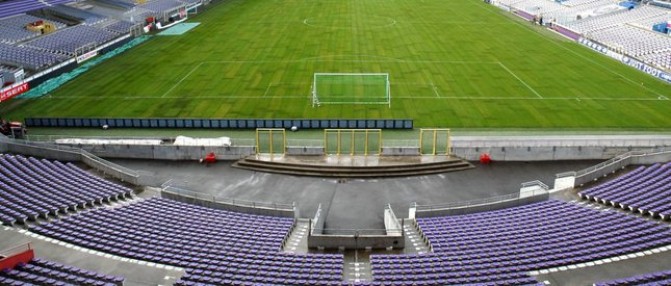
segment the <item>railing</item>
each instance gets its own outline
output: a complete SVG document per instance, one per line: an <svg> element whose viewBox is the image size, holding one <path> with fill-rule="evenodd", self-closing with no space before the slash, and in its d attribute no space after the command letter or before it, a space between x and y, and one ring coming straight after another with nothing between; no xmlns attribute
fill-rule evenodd
<svg viewBox="0 0 671 286"><path fill-rule="evenodd" d="M462 208L467 208L475 206L485 205L505 201L514 200L519 198L519 193L513 193L505 195L491 197L480 199L458 202L454 202L441 204L425 205L420 205L414 202L413 205L418 211L427 211L440 210Z"/></svg>
<svg viewBox="0 0 671 286"><path fill-rule="evenodd" d="M356 237L363 236L386 236L389 231L397 233L402 233L403 229L341 229L331 229L326 228L322 229L317 229L313 230L317 233L311 236L352 236Z"/></svg>
<svg viewBox="0 0 671 286"><path fill-rule="evenodd" d="M56 153L63 152L67 152L70 154L76 154L80 156L79 160L80 160L93 168L106 174L112 175L115 177L134 184L138 183L139 174L136 170L130 169L103 159L81 149L72 147L46 143L29 142L29 141L13 139L2 140L5 144L24 148L23 153L27 155L31 155L27 149L33 148Z"/></svg>
<svg viewBox="0 0 671 286"><path fill-rule="evenodd" d="M521 187L524 188L537 187L541 189L546 191L549 190L549 187L545 184L542 182L538 180L534 180L534 181L525 182L521 184Z"/></svg>
<svg viewBox="0 0 671 286"><path fill-rule="evenodd" d="M0 258L4 258L32 249L31 243L21 243L23 244L13 246L11 247L0 250Z"/></svg>
<svg viewBox="0 0 671 286"><path fill-rule="evenodd" d="M169 185L170 180L162 185L162 193L167 192L183 197L191 198L203 201L246 208L261 208L285 211L293 211L296 204L292 204L269 202L261 202L242 200L221 198L211 194L201 193Z"/></svg>
<svg viewBox="0 0 671 286"><path fill-rule="evenodd" d="M386 234L391 235L403 235L403 227L396 216L390 204L385 205L384 215L384 219L386 231Z"/></svg>
<svg viewBox="0 0 671 286"><path fill-rule="evenodd" d="M650 148L652 149L642 151L640 150L627 152L622 154L603 162L598 164L581 170L575 171L565 172L557 174L556 173L556 177L559 178L571 176L580 177L585 175L612 165L617 164L634 156L653 155L651 154L666 153L671 152L671 148Z"/></svg>

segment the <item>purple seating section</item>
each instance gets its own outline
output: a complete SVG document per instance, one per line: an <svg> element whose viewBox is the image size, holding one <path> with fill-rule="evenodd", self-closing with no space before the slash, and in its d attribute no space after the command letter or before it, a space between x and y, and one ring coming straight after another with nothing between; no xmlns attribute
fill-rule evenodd
<svg viewBox="0 0 671 286"><path fill-rule="evenodd" d="M65 54L70 56L74 56L76 50L79 48L93 43L97 46L110 41L119 36L119 34L92 26L83 25L79 25L40 37L25 44L26 45L41 50L52 53L61 54Z"/></svg>
<svg viewBox="0 0 671 286"><path fill-rule="evenodd" d="M579 192L579 196L582 198L618 207L643 214L648 214L666 219L671 216L671 163L664 164L656 164L646 167L642 166L622 176L594 187Z"/></svg>
<svg viewBox="0 0 671 286"><path fill-rule="evenodd" d="M9 44L13 44L18 42L28 40L40 36L40 33L36 32L32 32L26 29L25 26L30 23L35 22L39 20L45 20L40 18L29 15L23 14L11 17L0 19L0 36L1 34L0 42ZM53 21L47 21L53 24L59 29L65 27L65 24L59 22Z"/></svg>
<svg viewBox="0 0 671 286"><path fill-rule="evenodd" d="M420 218L416 221L433 248L434 253L409 255L371 255L371 267L375 281L393 281L391 285L426 285L477 284L518 285L535 284L534 280L524 274L528 271L586 262L671 244L671 228L613 211L600 211L561 201L548 201L507 209L466 215L424 218Z"/></svg>
<svg viewBox="0 0 671 286"><path fill-rule="evenodd" d="M35 0L10 0L6 1L0 2L0 18L2 18L17 14L26 12L32 10L38 9L46 7L41 1Z"/></svg>
<svg viewBox="0 0 671 286"><path fill-rule="evenodd" d="M44 8L49 6L43 4L43 2L36 0L8 0L0 2L0 19L3 18L33 10ZM72 0L49 0L45 1L51 5L63 4L65 3L72 2Z"/></svg>
<svg viewBox="0 0 671 286"><path fill-rule="evenodd" d="M4 64L14 66L19 66L34 70L37 70L66 60L68 56L50 53L27 47L20 47L8 44L0 43L0 64Z"/></svg>
<svg viewBox="0 0 671 286"><path fill-rule="evenodd" d="M34 258L30 263L18 266L14 269L10 270L2 270L0 273L0 285L39 285L68 286L72 285L113 286L123 285L124 278L122 277L101 274L96 272L82 269L38 258Z"/></svg>
<svg viewBox="0 0 671 286"><path fill-rule="evenodd" d="M340 285L342 278L343 256L336 254L321 254L301 255L280 252L281 245L293 225L293 218L274 217L239 213L196 206L165 199L154 198L115 209L97 209L80 213L54 222L29 228L34 232L60 240L125 257L182 267L187 270L187 274L176 285L258 285L262 284L285 285Z"/></svg>
<svg viewBox="0 0 671 286"><path fill-rule="evenodd" d="M104 27L106 30L120 34L128 34L131 28L134 24L130 22L124 21L115 21L115 22L111 24Z"/></svg>
<svg viewBox="0 0 671 286"><path fill-rule="evenodd" d="M57 161L39 160L31 157L27 158L20 156L0 155L0 220L5 224L12 224L16 222L24 222L28 219L35 219L40 216L47 218L48 214L56 215L61 212L100 204L105 201L115 201L131 195L132 190L130 189L94 176L70 164L64 164Z"/></svg>
<svg viewBox="0 0 671 286"><path fill-rule="evenodd" d="M633 277L620 279L609 281L604 281L595 283L594 286L613 286L626 285L630 286L657 285L661 286L664 285L671 285L671 270L667 270L648 274L638 275Z"/></svg>
<svg viewBox="0 0 671 286"><path fill-rule="evenodd" d="M174 10L184 5L184 3L174 0L160 0L158 1L154 1L148 2L144 4L138 5L137 7L148 10L154 12L154 16L164 12L165 11Z"/></svg>

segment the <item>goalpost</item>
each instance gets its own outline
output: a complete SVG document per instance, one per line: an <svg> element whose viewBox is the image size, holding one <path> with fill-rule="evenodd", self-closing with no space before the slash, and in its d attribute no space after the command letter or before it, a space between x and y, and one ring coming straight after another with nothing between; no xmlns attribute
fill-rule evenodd
<svg viewBox="0 0 671 286"><path fill-rule="evenodd" d="M317 107L323 104L383 104L391 106L390 82L388 73L314 73L312 88L312 106Z"/></svg>

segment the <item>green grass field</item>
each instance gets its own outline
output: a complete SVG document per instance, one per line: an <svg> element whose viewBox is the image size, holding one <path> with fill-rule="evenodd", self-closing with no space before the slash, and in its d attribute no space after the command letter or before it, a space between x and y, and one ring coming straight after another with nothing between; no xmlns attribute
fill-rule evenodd
<svg viewBox="0 0 671 286"><path fill-rule="evenodd" d="M182 36L157 36L137 47L100 65L41 99L15 100L0 105L0 111L5 117L16 119L33 116L80 117L181 117L206 118L414 118L416 127L487 128L612 129L668 129L671 125L671 86L545 30L531 25L479 0L314 0L229 0L213 4L211 8L190 20L201 24ZM390 73L391 105L338 104L312 107L311 86L315 72L338 73Z"/></svg>

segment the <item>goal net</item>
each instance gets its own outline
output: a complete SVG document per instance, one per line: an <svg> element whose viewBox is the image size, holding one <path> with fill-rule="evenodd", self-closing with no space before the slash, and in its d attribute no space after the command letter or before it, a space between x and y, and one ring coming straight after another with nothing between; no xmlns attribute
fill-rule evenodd
<svg viewBox="0 0 671 286"><path fill-rule="evenodd" d="M323 104L385 104L390 106L391 103L389 73L315 73L312 88L312 107L319 106Z"/></svg>

